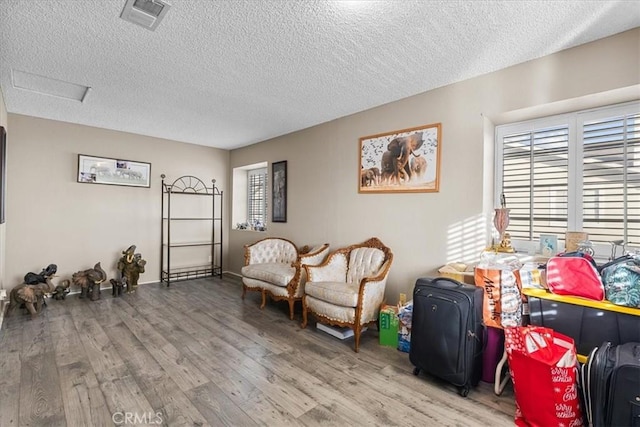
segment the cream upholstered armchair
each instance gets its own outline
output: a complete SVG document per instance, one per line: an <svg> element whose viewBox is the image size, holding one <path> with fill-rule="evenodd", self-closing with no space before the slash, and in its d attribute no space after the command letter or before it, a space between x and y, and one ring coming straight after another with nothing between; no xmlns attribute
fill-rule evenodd
<svg viewBox="0 0 640 427"><path fill-rule="evenodd" d="M306 265L307 279L303 300L303 319L302 328L306 328L308 312L312 313L320 323L350 328L354 331L355 343L355 352L359 351L360 334L365 326L378 322L379 309L383 301L387 278L393 259L392 251L376 238L372 238L363 243L339 249L332 253L323 264L316 266Z"/></svg>
<svg viewBox="0 0 640 427"><path fill-rule="evenodd" d="M315 247L310 250L306 247L300 250L296 247L294 243L286 239L269 237L249 245L245 245L245 266L241 269L243 285L242 299L248 290L262 292L262 302L260 308L265 308L267 294L274 300L285 300L289 302L290 319L293 320L294 314L294 303L301 300L304 293L304 286L306 279L306 272L302 266L307 264L314 265L322 263L329 252L329 245L325 244Z"/></svg>

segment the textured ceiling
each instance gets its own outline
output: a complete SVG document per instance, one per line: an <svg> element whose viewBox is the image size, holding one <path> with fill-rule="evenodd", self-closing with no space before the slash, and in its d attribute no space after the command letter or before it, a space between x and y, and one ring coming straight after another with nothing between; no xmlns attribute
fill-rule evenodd
<svg viewBox="0 0 640 427"><path fill-rule="evenodd" d="M118 18L126 0L0 0L0 83L9 112L117 130L228 149L244 146L552 53L640 26L640 2L636 1L312 1L240 1L168 0L172 6L155 33ZM10 71L14 69L91 87L91 92L84 103L13 88Z"/></svg>

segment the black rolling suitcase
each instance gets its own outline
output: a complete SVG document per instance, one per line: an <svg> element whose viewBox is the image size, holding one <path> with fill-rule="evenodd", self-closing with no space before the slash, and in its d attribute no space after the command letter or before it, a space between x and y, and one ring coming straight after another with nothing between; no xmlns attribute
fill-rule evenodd
<svg viewBox="0 0 640 427"><path fill-rule="evenodd" d="M421 370L445 380L457 386L460 395L466 397L471 387L477 385L481 374L483 339L482 311L483 295L482 288L465 284L446 278L419 278L416 283L413 294L412 337L410 351L410 361L415 366L414 374L418 375Z"/></svg>
<svg viewBox="0 0 640 427"><path fill-rule="evenodd" d="M585 410L589 424L594 427L617 426L615 427L629 426L640 427L640 343L627 343L616 346L612 346L610 342L605 342L599 347L591 351L586 363L582 366L581 379Z"/></svg>

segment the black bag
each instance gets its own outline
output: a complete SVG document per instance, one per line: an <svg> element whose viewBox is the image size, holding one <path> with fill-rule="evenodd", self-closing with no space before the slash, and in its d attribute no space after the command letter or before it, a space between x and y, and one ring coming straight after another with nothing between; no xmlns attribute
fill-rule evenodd
<svg viewBox="0 0 640 427"><path fill-rule="evenodd" d="M418 375L421 370L443 379L457 386L460 395L466 397L471 387L477 385L481 374L483 339L482 313L483 289L446 278L420 278L416 283L413 294L413 302L412 335L410 351L410 361L415 366L414 374Z"/></svg>
<svg viewBox="0 0 640 427"><path fill-rule="evenodd" d="M581 382L587 420L592 427L619 426L640 426L640 343L627 343L616 346L612 346L611 342L604 342L601 346L593 349L581 370Z"/></svg>

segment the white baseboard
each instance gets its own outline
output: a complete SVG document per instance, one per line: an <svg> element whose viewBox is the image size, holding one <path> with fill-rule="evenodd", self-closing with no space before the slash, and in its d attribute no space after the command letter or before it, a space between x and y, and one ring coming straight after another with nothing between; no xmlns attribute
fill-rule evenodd
<svg viewBox="0 0 640 427"><path fill-rule="evenodd" d="M2 326L4 318L5 318L9 303L9 300L3 300L1 301L0 302L0 330L2 330Z"/></svg>
<svg viewBox="0 0 640 427"><path fill-rule="evenodd" d="M240 278L244 277L242 275L231 271L223 271L223 274L227 274L230 275Z"/></svg>

